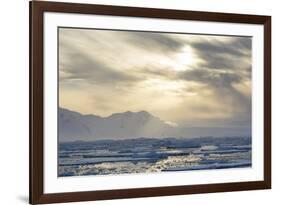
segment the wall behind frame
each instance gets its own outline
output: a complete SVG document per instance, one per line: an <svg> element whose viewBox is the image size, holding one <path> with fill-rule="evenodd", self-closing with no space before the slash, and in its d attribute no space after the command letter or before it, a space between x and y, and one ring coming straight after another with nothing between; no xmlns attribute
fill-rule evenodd
<svg viewBox="0 0 281 205"><path fill-rule="evenodd" d="M1 21L0 44L1 55L0 66L0 132L1 139L0 148L1 166L0 173L1 181L0 189L1 193L0 204L28 204L28 91L28 61L29 57L28 52L28 1L18 0L11 0L9 1L3 1L0 8ZM279 2L274 0L197 0L195 1L171 0L81 0L73 0L72 2L101 4L163 8L224 12L244 13L270 15L272 16L272 76L273 112L272 110L273 166L273 190L253 191L226 193L204 194L194 195L131 199L93 202L75 203L68 203L69 205L74 204L88 205L92 204L99 205L128 205L159 204L164 205L172 204L183 205L187 204L230 205L249 203L257 205L269 203L273 205L279 202L281 190L281 166L279 156L281 156L281 132L279 128L281 112L281 96L280 92L281 84L281 68L281 64L279 60L281 40L281 29L279 25L281 24L281 16Z"/></svg>

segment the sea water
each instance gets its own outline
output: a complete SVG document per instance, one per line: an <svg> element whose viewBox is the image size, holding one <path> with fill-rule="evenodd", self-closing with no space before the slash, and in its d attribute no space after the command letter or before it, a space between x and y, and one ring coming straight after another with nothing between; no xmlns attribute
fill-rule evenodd
<svg viewBox="0 0 281 205"><path fill-rule="evenodd" d="M168 138L164 139L145 138L116 140L103 140L88 142L79 141L73 142L63 142L59 143L58 152L58 177L72 176L95 175L111 175L135 173L168 172L198 170L236 168L251 167L251 137L197 137L199 138L185 139Z"/></svg>

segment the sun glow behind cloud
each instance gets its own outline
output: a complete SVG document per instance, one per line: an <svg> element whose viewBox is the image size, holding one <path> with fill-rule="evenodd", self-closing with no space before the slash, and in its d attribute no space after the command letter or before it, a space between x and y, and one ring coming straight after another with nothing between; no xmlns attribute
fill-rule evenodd
<svg viewBox="0 0 281 205"><path fill-rule="evenodd" d="M189 67L194 67L198 60L192 50L189 46L185 46L177 55L176 60L181 66L174 68L178 71L181 71L186 70L191 68Z"/></svg>
<svg viewBox="0 0 281 205"><path fill-rule="evenodd" d="M162 61L161 59L160 63L163 67L167 67L170 69L177 71L182 71L187 70L194 66L195 66L198 61L198 60L192 50L189 46L186 46L183 48L177 53L172 57L168 58L162 58Z"/></svg>

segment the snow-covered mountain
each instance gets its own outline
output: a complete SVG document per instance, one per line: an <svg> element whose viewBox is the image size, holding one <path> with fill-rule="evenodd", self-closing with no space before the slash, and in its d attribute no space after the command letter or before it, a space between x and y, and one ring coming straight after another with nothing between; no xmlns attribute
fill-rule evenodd
<svg viewBox="0 0 281 205"><path fill-rule="evenodd" d="M156 138L163 137L168 137L164 135L173 127L156 117L145 111L136 112L132 112L116 113L108 117L101 117L93 115L83 115L77 112L71 111L63 108L59 108L59 137L60 141L88 140L109 139L125 139L129 138L150 137Z"/></svg>
<svg viewBox="0 0 281 205"><path fill-rule="evenodd" d="M251 128L220 128L188 127L182 127L174 126L172 123L163 121L147 112L146 111L117 113L107 117L102 117L94 115L83 115L77 112L72 111L63 108L59 108L59 142L74 141L89 141L107 139L113 139L146 138L164 138L168 137L179 138L209 136L251 136Z"/></svg>

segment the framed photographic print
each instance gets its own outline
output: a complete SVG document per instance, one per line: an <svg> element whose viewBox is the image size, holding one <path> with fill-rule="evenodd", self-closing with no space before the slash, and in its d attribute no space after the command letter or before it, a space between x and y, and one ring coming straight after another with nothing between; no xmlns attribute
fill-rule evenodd
<svg viewBox="0 0 281 205"><path fill-rule="evenodd" d="M31 1L30 6L30 203L34 204L173 195L261 189L271 189L271 16L266 16L142 8L66 3Z"/></svg>

